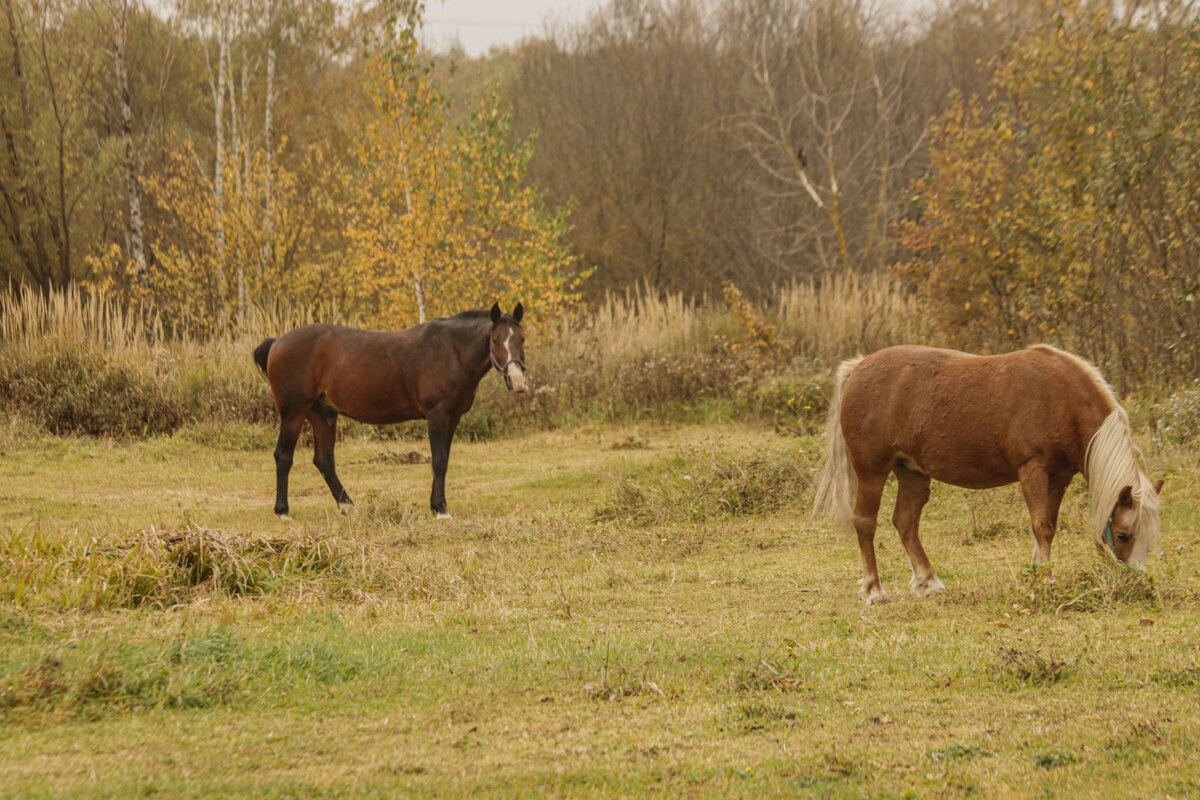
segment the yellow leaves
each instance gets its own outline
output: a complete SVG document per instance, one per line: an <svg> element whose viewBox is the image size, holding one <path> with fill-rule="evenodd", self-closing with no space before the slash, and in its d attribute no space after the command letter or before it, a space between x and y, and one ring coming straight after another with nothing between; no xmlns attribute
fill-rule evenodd
<svg viewBox="0 0 1200 800"><path fill-rule="evenodd" d="M951 332L955 344L987 346L1051 335L1068 337L1103 313L1106 323L1129 328L1112 341L1135 340L1145 315L1104 313L1107 305L1135 297L1145 308L1168 307L1186 295L1194 268L1182 253L1193 252L1187 232L1188 210L1200 206L1200 175L1193 155L1200 147L1200 133L1193 121L1179 122L1184 109L1194 110L1200 86L1187 70L1148 74L1142 65L1191 63L1200 57L1200 44L1191 32L1114 31L1089 15L1068 15L1056 32L1031 35L1016 45L1009 60L997 69L987 101L958 103L933 125L930 177L916 184L923 215L899 228L912 259L894 269L909 280L938 329Z"/></svg>
<svg viewBox="0 0 1200 800"><path fill-rule="evenodd" d="M547 212L535 188L524 186L528 147L509 142L508 118L493 99L479 98L468 123L453 125L447 104L433 78L414 63L407 65L377 55L366 64L372 83L395 102L377 103L378 123L369 122L359 131L355 170L346 191L353 199L346 221L354 290L362 312L373 325L399 327L415 323L423 313L427 318L490 305L497 300L521 300L545 320L578 298L566 273L571 258L562 242L566 218Z"/></svg>

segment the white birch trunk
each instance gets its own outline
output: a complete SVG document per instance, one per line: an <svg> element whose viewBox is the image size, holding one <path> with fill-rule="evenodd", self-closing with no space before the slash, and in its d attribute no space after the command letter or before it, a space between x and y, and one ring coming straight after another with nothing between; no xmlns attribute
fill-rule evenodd
<svg viewBox="0 0 1200 800"><path fill-rule="evenodd" d="M121 132L123 141L124 173L129 214L128 225L130 255L138 282L144 285L149 275L144 243L144 230L138 185L138 165L133 138L133 116L127 68L127 42L129 6L127 2L110 2L110 9L112 16L114 50L113 54L121 116Z"/></svg>
<svg viewBox="0 0 1200 800"><path fill-rule="evenodd" d="M267 38L267 57L264 120L265 176L265 213L264 226L266 233L266 239L260 259L260 277L265 270L265 264L274 260L274 231L273 160L273 112L275 85L276 55L274 44L274 26L275 4L274 0L269 0L268 5Z"/></svg>
<svg viewBox="0 0 1200 800"><path fill-rule="evenodd" d="M229 121L231 140L231 152L235 183L232 189L236 194L244 191L245 155L245 145L239 111L235 74L232 64L232 42L233 36L231 32L225 51L227 82L229 109ZM238 320L244 324L246 317L245 272L243 258L235 258L234 272ZM242 102L245 102L245 91L247 79L245 55L243 51L242 72Z"/></svg>
<svg viewBox="0 0 1200 800"><path fill-rule="evenodd" d="M229 28L225 13L218 9L218 36L219 44L217 84L214 93L214 111L216 151L214 177L214 197L216 205L216 234L218 298L222 320L227 317L225 266L226 244L223 215L224 211L224 177L225 155L224 120L224 105L228 75L227 71L229 42Z"/></svg>
<svg viewBox="0 0 1200 800"><path fill-rule="evenodd" d="M413 278L415 297L418 313L418 323L424 323L426 319L425 297L422 277L415 268L411 273ZM413 214L413 206L407 161L405 144L401 140L401 164L404 182L404 190L407 215L411 221Z"/></svg>

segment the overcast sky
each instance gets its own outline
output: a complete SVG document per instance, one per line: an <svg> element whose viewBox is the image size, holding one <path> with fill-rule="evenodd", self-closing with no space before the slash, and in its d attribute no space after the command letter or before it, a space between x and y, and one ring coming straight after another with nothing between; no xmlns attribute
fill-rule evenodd
<svg viewBox="0 0 1200 800"><path fill-rule="evenodd" d="M470 57L485 54L492 45L510 45L525 37L543 33L546 16L551 15L563 22L577 22L586 18L588 11L600 5L601 0L427 0L425 26L428 44L435 49L444 50L457 38Z"/></svg>

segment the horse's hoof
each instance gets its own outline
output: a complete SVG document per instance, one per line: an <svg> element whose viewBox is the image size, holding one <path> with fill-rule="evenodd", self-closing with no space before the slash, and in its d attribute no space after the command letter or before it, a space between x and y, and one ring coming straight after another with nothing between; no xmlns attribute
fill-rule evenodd
<svg viewBox="0 0 1200 800"><path fill-rule="evenodd" d="M947 589L937 576L919 582L915 575L910 582L910 586L915 593L922 597L929 597L935 595L947 593Z"/></svg>
<svg viewBox="0 0 1200 800"><path fill-rule="evenodd" d="M887 603L890 598L882 588L880 581L876 578L868 585L867 578L863 577L858 580L859 592L860 598L868 605L875 605Z"/></svg>
<svg viewBox="0 0 1200 800"><path fill-rule="evenodd" d="M453 518L449 513L442 511L438 511L440 512L436 512L436 519L441 520L448 520Z"/></svg>
<svg viewBox="0 0 1200 800"><path fill-rule="evenodd" d="M351 516L357 514L357 509L354 503L350 502L346 502L344 503L339 503L338 509L340 514Z"/></svg>
<svg viewBox="0 0 1200 800"><path fill-rule="evenodd" d="M281 514L277 514L278 519L285 521L292 521L292 516L286 512Z"/></svg>

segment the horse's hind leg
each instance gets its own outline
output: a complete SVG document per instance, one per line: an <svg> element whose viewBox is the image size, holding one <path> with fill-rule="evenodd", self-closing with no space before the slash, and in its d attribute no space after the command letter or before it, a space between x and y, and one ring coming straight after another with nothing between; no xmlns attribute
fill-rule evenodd
<svg viewBox="0 0 1200 800"><path fill-rule="evenodd" d="M947 591L936 575L919 539L918 531L921 512L930 495L930 477L901 466L895 466L894 471L898 481L897 499L893 517L893 522L899 534L908 556L912 570L911 589L924 597Z"/></svg>
<svg viewBox="0 0 1200 800"><path fill-rule="evenodd" d="M327 406L317 405L308 412L308 419L314 431L314 464L321 473L341 511L347 514L354 509L354 505L336 474L335 468L334 451L336 440L336 430L337 412Z"/></svg>
<svg viewBox="0 0 1200 800"><path fill-rule="evenodd" d="M277 467L277 493L274 512L282 519L290 519L288 500L288 477L293 461L294 450L302 428L304 417L302 413L281 414L280 433L274 455Z"/></svg>
<svg viewBox="0 0 1200 800"><path fill-rule="evenodd" d="M890 599L882 587L877 570L874 542L878 513L884 485L887 478L887 471L882 474L866 477L859 475L853 521L859 543L863 566L863 576L860 580L860 596L869 605L885 603Z"/></svg>

